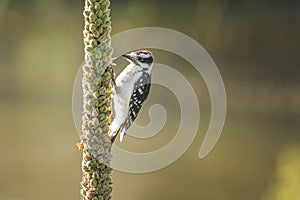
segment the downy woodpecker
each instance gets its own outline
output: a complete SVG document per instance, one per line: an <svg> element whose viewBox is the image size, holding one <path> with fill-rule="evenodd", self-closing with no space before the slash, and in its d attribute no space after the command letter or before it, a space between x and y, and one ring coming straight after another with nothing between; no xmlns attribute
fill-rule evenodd
<svg viewBox="0 0 300 200"><path fill-rule="evenodd" d="M120 133L120 141L122 142L124 136L129 128L136 118L144 102L148 97L151 85L151 74L153 63L154 58L151 52L146 50L138 50L122 56L129 61L130 64L117 76L113 90L112 98L113 104L114 118L112 122L109 127L109 135L113 143L116 138Z"/></svg>

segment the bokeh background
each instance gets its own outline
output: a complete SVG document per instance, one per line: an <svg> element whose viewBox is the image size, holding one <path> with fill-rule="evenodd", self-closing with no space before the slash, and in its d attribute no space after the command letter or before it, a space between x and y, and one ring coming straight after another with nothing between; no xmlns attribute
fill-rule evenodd
<svg viewBox="0 0 300 200"><path fill-rule="evenodd" d="M170 65L182 73L192 84L198 96L202 115L198 135L191 147L179 160L169 167L156 172L145 174L130 174L114 171L113 176L114 187L113 199L145 199L159 199L250 200L300 200L300 88L299 35L300 1L190 0L181 1L159 0L146 1L142 0L112 0L113 34L133 28L148 26L155 26L168 28L183 32L199 42L209 53L216 63L223 77L228 97L228 112L225 126L219 142L209 156L202 160L198 159L197 155L207 129L210 115L210 102L206 86L202 79L186 61L167 52L154 50L156 59L162 63ZM76 73L84 58L82 37L83 21L82 13L84 1L60 0L45 1L33 0L0 0L0 172L0 199L7 200L64 199L80 199L79 190L81 156L75 145L79 139L73 122L71 105L72 89ZM160 103L165 106L168 112L168 120L166 126L158 136L145 142L127 137L121 146L138 152L152 150L163 145L171 139L178 125L180 113L176 99L166 88L154 86L138 123L145 124L149 121L146 110L154 103ZM125 66L126 62L118 59L119 66Z"/></svg>

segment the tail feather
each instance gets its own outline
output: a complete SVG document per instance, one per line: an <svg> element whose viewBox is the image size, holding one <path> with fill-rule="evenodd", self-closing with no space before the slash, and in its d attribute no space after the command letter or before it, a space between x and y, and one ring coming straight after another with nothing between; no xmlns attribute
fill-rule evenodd
<svg viewBox="0 0 300 200"><path fill-rule="evenodd" d="M123 122L119 119L115 118L112 122L109 127L109 132L108 134L111 139L112 143L116 138L120 133L120 142L122 142L124 138L128 129L131 125L133 122L133 120L129 117Z"/></svg>
<svg viewBox="0 0 300 200"><path fill-rule="evenodd" d="M126 132L126 128L124 127L125 123L123 124L118 128L114 129L113 122L110 127L109 133L108 134L111 139L112 142L114 142L116 138L119 134L120 132L120 142L122 142L124 137L126 133L124 132Z"/></svg>
<svg viewBox="0 0 300 200"><path fill-rule="evenodd" d="M123 128L122 132L120 134L120 142L122 142L124 137L126 133L125 132L125 128Z"/></svg>

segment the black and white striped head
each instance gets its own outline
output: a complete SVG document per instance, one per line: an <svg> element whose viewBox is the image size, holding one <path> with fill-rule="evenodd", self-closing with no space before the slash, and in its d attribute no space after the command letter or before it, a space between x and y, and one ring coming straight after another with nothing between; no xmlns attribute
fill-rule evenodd
<svg viewBox="0 0 300 200"><path fill-rule="evenodd" d="M129 62L134 64L140 67L144 70L151 70L153 63L154 59L153 55L150 51L146 50L137 50L139 51L135 51L128 54L123 55L123 57L127 59Z"/></svg>

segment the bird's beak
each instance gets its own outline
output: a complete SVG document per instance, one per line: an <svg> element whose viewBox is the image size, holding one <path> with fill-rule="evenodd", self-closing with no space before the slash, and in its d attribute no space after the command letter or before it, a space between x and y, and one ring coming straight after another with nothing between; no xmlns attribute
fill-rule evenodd
<svg viewBox="0 0 300 200"><path fill-rule="evenodd" d="M134 61L132 60L134 59L131 54L125 54L121 56L123 57L130 61Z"/></svg>

